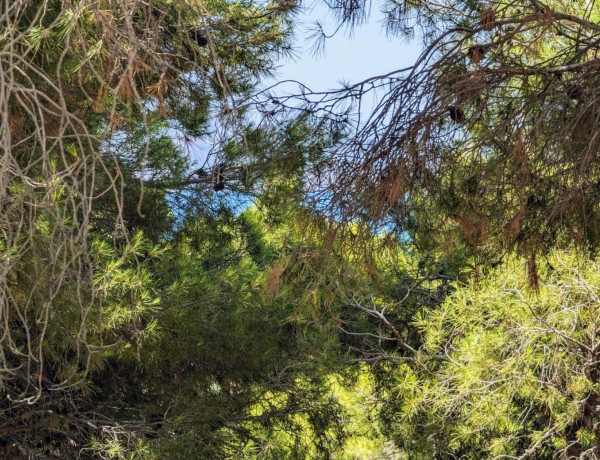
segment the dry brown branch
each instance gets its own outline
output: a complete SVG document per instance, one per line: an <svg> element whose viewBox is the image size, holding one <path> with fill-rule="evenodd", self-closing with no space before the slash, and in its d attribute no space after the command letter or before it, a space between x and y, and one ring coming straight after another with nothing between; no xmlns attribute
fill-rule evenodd
<svg viewBox="0 0 600 460"><path fill-rule="evenodd" d="M416 2L412 10L399 7L393 14L411 15L412 27L421 29L425 42L424 51L412 67L369 79L329 93L312 93L305 88L294 98L276 98L290 109L345 119L350 131L347 141L331 154L330 168L313 187L322 191L314 200L335 219L350 222L362 219L376 228L394 229L420 244L441 247L451 238L456 246L494 258L497 253L515 250L530 257L553 246L573 242L584 248L599 246L600 237L594 225L600 215L600 165L597 154L600 138L598 25L591 21L583 1L553 9L541 2L526 3L508 0L493 2L493 10L461 8L462 2ZM373 111L360 108L373 94L378 94Z"/></svg>

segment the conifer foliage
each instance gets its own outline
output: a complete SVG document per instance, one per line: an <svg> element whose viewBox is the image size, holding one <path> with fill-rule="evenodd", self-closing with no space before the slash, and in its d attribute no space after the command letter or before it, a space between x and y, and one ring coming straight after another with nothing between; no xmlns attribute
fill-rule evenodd
<svg viewBox="0 0 600 460"><path fill-rule="evenodd" d="M390 1L384 4L389 32L422 40L425 50L413 66L326 93L291 95L256 90L259 79L271 75L278 58L290 52L297 3L293 1L165 0L22 0L0 4L0 458L200 459L209 458L272 459L355 458L350 443L363 436L378 444L364 458L600 458L600 397L597 253L600 245L600 105L600 8L595 1L491 0ZM330 5L342 25L359 26L367 16L368 2L339 0ZM368 396L344 408L344 383ZM363 113L372 89L382 96L370 114Z"/></svg>
<svg viewBox="0 0 600 460"><path fill-rule="evenodd" d="M285 159L269 170L268 162L279 150L266 147L264 130L247 116L245 99L258 77L268 75L276 58L287 51L292 4L185 0L33 0L1 3L0 114L0 205L0 454L12 458L224 458L247 451L250 456L264 450L272 433L314 430L316 442L307 447L299 435L279 444L283 455L329 455L342 438L337 407L324 386L305 377L311 346L300 347L293 325L284 326L293 312L272 302L260 285L284 243L265 241L264 228L250 214L238 215L232 210L236 198L220 199L233 191L257 196L288 173L282 191L294 189L307 163L303 137L279 142ZM203 173L193 171L190 149L199 141L214 143ZM301 119L277 128L290 133L307 124Z"/></svg>

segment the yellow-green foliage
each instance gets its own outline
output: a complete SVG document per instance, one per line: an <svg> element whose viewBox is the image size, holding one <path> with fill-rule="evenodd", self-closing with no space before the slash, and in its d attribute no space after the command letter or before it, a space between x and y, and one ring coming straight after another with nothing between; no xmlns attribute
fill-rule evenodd
<svg viewBox="0 0 600 460"><path fill-rule="evenodd" d="M361 367L360 373L356 382L351 387L339 385L334 386L340 402L345 411L346 422L345 427L348 431L349 435L343 446L341 453L335 457L341 460L372 460L389 458L390 454L394 452L394 448L379 431L374 418L373 405L373 399L374 384L366 369Z"/></svg>
<svg viewBox="0 0 600 460"><path fill-rule="evenodd" d="M568 445L582 454L595 455L597 418L595 407L600 396L600 380L596 369L600 344L600 264L587 260L581 260L573 255L557 252L550 256L540 271L541 286L537 293L531 287L524 264L521 260L512 260L483 278L457 290L440 308L421 315L415 321L424 336L424 346L421 352L425 368L405 368L399 381L399 392L402 396L401 431L419 437L418 430L431 435L432 429L439 430L428 439L421 438L423 448L435 452L449 452L470 455L478 451L478 458L495 458L502 455L522 455L526 452L542 456L556 454Z"/></svg>

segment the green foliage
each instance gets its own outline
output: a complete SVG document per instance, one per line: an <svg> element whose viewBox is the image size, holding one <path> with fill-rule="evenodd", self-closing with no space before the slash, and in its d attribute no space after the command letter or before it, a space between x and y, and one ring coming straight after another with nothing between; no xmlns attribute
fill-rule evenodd
<svg viewBox="0 0 600 460"><path fill-rule="evenodd" d="M0 456L40 458L172 459L205 458L275 459L439 458L594 458L600 454L598 308L600 268L594 261L549 249L573 243L593 254L598 244L597 79L596 11L583 2L490 2L391 2L387 11L390 29L408 35L418 26L431 47L406 78L390 77L388 98L356 133L351 129L351 103L369 83L319 98L324 105L290 107L291 97L257 102L253 92L258 79L270 75L276 58L289 51L295 2L86 0L76 3L36 0L3 11L1 98L0 277L0 390ZM340 21L354 26L364 20L364 3L336 3ZM194 164L189 155L196 142L212 146L204 165ZM527 258L502 261L514 249ZM453 27L438 38L439 27Z"/></svg>
<svg viewBox="0 0 600 460"><path fill-rule="evenodd" d="M51 0L40 0L21 5L5 15L6 27L0 42L15 61L2 60L3 73L3 156L2 217L0 221L2 316L0 351L1 386L8 396L0 406L3 455L111 458L223 458L255 455L296 458L328 458L342 441L341 410L322 375L331 367L331 354L322 354L318 345L328 340L328 326L300 324L293 299L275 299L267 285L275 276L279 255L297 242L268 235L264 215L254 210L236 216L234 199L219 200L214 173L192 175L187 148L201 136L204 143L215 128L230 140L209 167L226 160L224 189L263 196L262 209L273 209L276 194L281 214L303 186L303 176L326 146L325 136L308 137L319 129L304 117L278 127L254 126L242 102L258 79L270 73L274 59L288 48L290 5L218 1L86 1L73 5Z"/></svg>
<svg viewBox="0 0 600 460"><path fill-rule="evenodd" d="M423 333L423 346L416 358L419 365L398 367L388 388L392 396L384 410L394 413L394 423L387 427L394 435L394 439L408 452L428 453L431 457L462 456L473 458L531 455L535 458L553 458L560 453L581 458L593 458L597 453L597 422L598 376L595 367L597 349L598 291L600 268L595 262L579 260L570 254L555 253L544 268L538 294L532 291L522 261L512 261L483 278L457 290L440 308L417 316L415 326Z"/></svg>

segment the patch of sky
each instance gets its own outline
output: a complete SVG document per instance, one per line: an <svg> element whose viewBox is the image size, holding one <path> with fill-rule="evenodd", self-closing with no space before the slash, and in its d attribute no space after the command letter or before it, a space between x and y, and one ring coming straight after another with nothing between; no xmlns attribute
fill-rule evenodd
<svg viewBox="0 0 600 460"><path fill-rule="evenodd" d="M296 19L298 26L294 35L294 51L293 56L283 59L273 79L263 82L266 87L278 81L290 81L287 87L295 91L294 82L299 82L316 92L326 91L339 88L341 83L356 83L375 76L384 75L396 70L407 67L415 63L422 49L420 40L407 41L406 38L386 34L385 14L381 11L372 8L366 21L351 30L343 28L334 34L337 27L335 18L331 11L322 0L306 4ZM315 29L318 22L326 35L334 35L324 40L322 49L315 40Z"/></svg>

